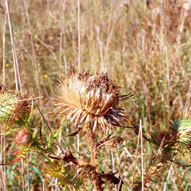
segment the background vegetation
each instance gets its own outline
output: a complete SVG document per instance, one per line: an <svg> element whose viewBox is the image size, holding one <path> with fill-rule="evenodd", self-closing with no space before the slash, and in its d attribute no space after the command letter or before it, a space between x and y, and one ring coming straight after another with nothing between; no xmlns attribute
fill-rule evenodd
<svg viewBox="0 0 191 191"><path fill-rule="evenodd" d="M71 66L78 71L89 70L92 75L98 72L107 72L121 87L121 94L133 92L134 96L131 100L123 102L122 106L127 112L131 120L136 124L142 123L144 128L156 132L166 130L170 125L170 121L176 121L183 118L189 118L191 113L190 107L191 85L191 56L191 2L187 0L147 0L143 1L135 0L83 0L79 1L75 0L22 0L8 1L8 7L6 1L2 0L0 10L0 80L8 89L17 90L23 93L27 93L33 98L38 97L39 106L51 129L56 132L60 125L61 117L56 115L57 113L50 100L55 94L56 83L60 76L68 71ZM113 151L114 167L125 183L122 190L132 190L132 181L141 180L141 158L140 145L137 145L137 135L130 129L118 129L113 133L120 136L124 139L123 146ZM5 167L1 167L0 175L7 178L7 190L22 190L21 182L23 176L26 182L26 190L46 190L44 185L46 180L49 190L62 190L59 184L55 185L55 178L45 177L40 168L39 157L29 152L27 162L24 166L24 172L22 176L20 161ZM191 190L190 167L181 167L177 165L167 163L162 170L156 173L152 181L147 183L147 190ZM144 140L143 144L144 162L144 171L156 163L153 157L157 152L158 148ZM11 152L13 148L11 137L1 136L1 162L10 161L12 157ZM63 147L68 147L72 150L76 150L76 138L70 139L65 136L74 131L66 123L60 139L64 142ZM36 127L41 126L43 139L48 139L48 130L46 124L37 110L35 114ZM111 161L109 157L110 151L104 151L101 156L102 164L101 169L112 169ZM87 183L81 190L92 190L91 184ZM84 141L80 140L80 147L85 148ZM2 179L0 183L0 189L2 189ZM111 190L116 189L111 186Z"/></svg>

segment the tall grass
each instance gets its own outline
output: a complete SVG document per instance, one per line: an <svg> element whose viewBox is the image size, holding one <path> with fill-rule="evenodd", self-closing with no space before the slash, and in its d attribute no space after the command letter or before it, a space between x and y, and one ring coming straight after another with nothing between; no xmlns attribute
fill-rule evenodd
<svg viewBox="0 0 191 191"><path fill-rule="evenodd" d="M68 72L71 66L79 70L89 70L92 75L98 72L106 71L121 87L123 95L133 91L134 97L129 101L125 101L121 104L128 114L130 120L137 124L141 123L142 128L156 133L167 130L171 123L183 118L189 118L191 113L190 102L191 88L190 84L191 76L190 58L191 52L191 26L190 1L174 0L151 0L147 1L103 0L59 0L17 0L8 2L8 7L5 1L1 1L0 14L0 35L0 81L10 89L20 90L23 94L27 93L33 98L41 96L44 98L37 101L43 118L37 110L34 111L34 126L42 132L42 142L48 139L48 125L55 134L61 125L61 120L49 99L55 95L55 85L61 74ZM151 167L157 165L157 159L152 157L159 151L157 147L143 140L143 145L137 144L137 138L133 130L127 129L116 129L113 133L117 135L121 135L124 140L124 146L113 152L114 165L116 170L123 179L124 183L122 190L130 190L135 181L140 181L143 173L154 171ZM18 162L5 167L0 167L1 180L0 181L0 190L21 190L22 181L26 183L25 189L32 190L61 190L60 185L54 186L55 179L45 175L40 169L41 161L36 154L28 153L28 167L24 164L22 176L21 168L22 164ZM167 163L157 172L152 181L147 181L147 187L153 190L191 190L190 179L190 168L176 165ZM14 159L11 153L13 146L11 137L1 136L1 151L0 162L5 163ZM75 140L65 136L73 132L69 124L65 123L64 128L61 132L62 138L61 145L64 149L69 147L72 151L76 150ZM103 171L112 170L110 158L110 152L104 149L99 160L103 162L100 167ZM92 190L91 185L88 181L81 190ZM79 146L83 149L87 147L82 139ZM6 181L7 187L3 186Z"/></svg>

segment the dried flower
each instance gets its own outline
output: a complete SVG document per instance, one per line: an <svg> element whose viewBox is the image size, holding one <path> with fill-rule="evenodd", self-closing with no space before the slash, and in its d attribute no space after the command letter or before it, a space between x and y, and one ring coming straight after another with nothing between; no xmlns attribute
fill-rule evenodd
<svg viewBox="0 0 191 191"><path fill-rule="evenodd" d="M19 129L15 134L14 137L14 141L16 145L23 146L27 146L31 141L31 135L30 131L25 128L21 128L23 129Z"/></svg>
<svg viewBox="0 0 191 191"><path fill-rule="evenodd" d="M2 125L4 124L9 125L15 122L22 123L26 118L30 112L30 102L26 100L24 100L19 96L12 92L8 91L5 90L1 88L0 93L0 124Z"/></svg>
<svg viewBox="0 0 191 191"><path fill-rule="evenodd" d="M101 127L103 130L109 128L116 126L120 126L122 121L125 117L124 111L117 106L120 100L130 97L129 95L125 96L118 96L120 88L114 84L114 82L110 79L106 73L100 74L96 74L95 76L91 76L87 73L75 74L74 73L63 79L60 82L60 97L55 99L56 103L61 109L61 113L67 117L71 122L75 122L76 126L80 125L88 126L94 131L97 127Z"/></svg>

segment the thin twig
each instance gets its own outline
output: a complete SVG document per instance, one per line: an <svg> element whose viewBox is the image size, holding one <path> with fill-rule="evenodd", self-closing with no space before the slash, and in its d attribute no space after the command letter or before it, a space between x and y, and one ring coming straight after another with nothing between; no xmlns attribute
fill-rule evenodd
<svg viewBox="0 0 191 191"><path fill-rule="evenodd" d="M7 15L5 13L5 17L3 25L3 71L2 84L5 85L5 44L6 34L6 30L7 18L6 20Z"/></svg>
<svg viewBox="0 0 191 191"><path fill-rule="evenodd" d="M21 167L22 181L22 191L25 191L25 184L24 173L24 168L25 170L24 166L24 162L22 157L21 159Z"/></svg>
<svg viewBox="0 0 191 191"><path fill-rule="evenodd" d="M78 6L78 21L77 19L78 23L78 70L80 73L81 65L81 41L80 37L81 39L80 28L80 0L77 0Z"/></svg>
<svg viewBox="0 0 191 191"><path fill-rule="evenodd" d="M80 73L81 65L81 40L80 36L81 38L81 33L80 28L81 30L80 26L81 28L80 23L80 0L77 0L78 4L78 70ZM80 136L81 135L77 134L77 141L76 139L77 149L78 156L79 158L80 146L79 148L80 142Z"/></svg>
<svg viewBox="0 0 191 191"><path fill-rule="evenodd" d="M55 181L55 191L59 190L58 189L58 178L56 178ZM59 134L59 136L58 140L59 144L61 143L62 135L62 129ZM61 152L61 150L58 146L57 152L57 156L59 156Z"/></svg>
<svg viewBox="0 0 191 191"><path fill-rule="evenodd" d="M115 168L114 155L112 149L110 152L112 166L112 172L114 173L115 172ZM117 191L117 185L115 185L115 191ZM113 131L109 130L109 134L112 134L112 132Z"/></svg>
<svg viewBox="0 0 191 191"><path fill-rule="evenodd" d="M59 68L61 72L62 64L62 53L63 39L63 33L64 19L65 5L65 1L63 0L61 0L62 6L61 4L62 9L61 12L61 16L60 21L61 19L60 24L60 36L59 51ZM65 66L65 74L67 69Z"/></svg>
<svg viewBox="0 0 191 191"><path fill-rule="evenodd" d="M7 13L8 21L10 36L12 49L13 61L15 76L16 87L16 91L20 91L20 92L22 96L22 87L20 75L18 62L17 57L16 50L13 37L12 28L10 18L9 11L8 2L9 1L5 0L6 11Z"/></svg>
<svg viewBox="0 0 191 191"><path fill-rule="evenodd" d="M124 150L127 154L132 162L134 162L134 157L136 157L131 155L131 154L125 146ZM139 174L141 174L141 172L138 166L136 164L136 168Z"/></svg>
<svg viewBox="0 0 191 191"><path fill-rule="evenodd" d="M168 174L166 178L164 186L163 191L166 191L167 187L168 181L170 177L173 167L172 165L173 165L172 161L169 169Z"/></svg>
<svg viewBox="0 0 191 191"><path fill-rule="evenodd" d="M143 143L142 128L142 121L140 118L140 132L141 146L141 162L142 176L142 191L144 191L144 165L143 150Z"/></svg>
<svg viewBox="0 0 191 191"><path fill-rule="evenodd" d="M184 108L184 118L187 118L189 106L190 106L190 102L191 92L191 83L190 81L188 93L186 100L186 102Z"/></svg>
<svg viewBox="0 0 191 191"><path fill-rule="evenodd" d="M5 44L6 34L6 30L7 18L6 20L7 15L5 12L5 16L3 26L3 71L2 84L5 85ZM6 191L6 166L2 167L1 165L2 182L2 191ZM4 155L4 163L6 158L5 155L5 143L4 145L5 140L5 136L1 136L1 151L2 151L0 156L1 158L0 162L2 163L3 159L3 153ZM1 126L1 134L5 133L3 132L3 128Z"/></svg>
<svg viewBox="0 0 191 191"><path fill-rule="evenodd" d="M40 95L40 87L39 80L40 82L39 73L39 68L37 62L35 51L33 40L32 29L30 24L29 13L28 15L28 10L26 2L26 0L22 0L24 1L25 12L27 20L27 22L29 30L30 39L32 48L32 56L33 54L32 58L32 62L35 68L36 76L35 80L36 78L36 80L38 92Z"/></svg>
<svg viewBox="0 0 191 191"><path fill-rule="evenodd" d="M4 173L3 166L0 166L1 176L2 183L1 187L2 191L5 191L6 190L5 186L6 188L5 183L5 178ZM0 163L2 163L2 160L3 152L1 152L0 159ZM2 141L3 137L2 135L1 140L1 149L3 145L3 139Z"/></svg>
<svg viewBox="0 0 191 191"><path fill-rule="evenodd" d="M135 177L135 173L136 167L138 156L138 149L140 142L140 134L141 132L139 127L139 131L137 141L136 155L134 166L133 177L132 175L133 179L132 177L131 189L132 191L133 187Z"/></svg>
<svg viewBox="0 0 191 191"><path fill-rule="evenodd" d="M96 27L97 37L99 48L100 53L101 63L102 72L106 72L106 69L103 58L103 48L100 38L99 34L100 36L100 29L97 25Z"/></svg>
<svg viewBox="0 0 191 191"><path fill-rule="evenodd" d="M166 67L167 71L166 75L167 83L167 91L168 89L167 93L168 91L167 98L168 102L167 109L167 121L169 121L169 111L170 113L169 109L169 105L170 91L169 93L170 87L170 71L168 70L170 70L169 66L169 62L168 57L167 47L165 45L165 51L166 61L166 65L167 69Z"/></svg>

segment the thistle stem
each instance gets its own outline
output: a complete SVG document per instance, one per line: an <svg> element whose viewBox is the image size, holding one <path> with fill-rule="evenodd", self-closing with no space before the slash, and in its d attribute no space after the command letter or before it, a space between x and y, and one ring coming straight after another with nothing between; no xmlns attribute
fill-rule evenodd
<svg viewBox="0 0 191 191"><path fill-rule="evenodd" d="M89 126L87 133L88 139L88 143L89 149L91 153L91 158L92 166L96 167L94 168L96 169L92 172L93 178L92 178L94 182L95 188L96 191L103 191L103 188L101 186L101 180L96 170L97 162L96 156L95 145L95 135L91 128Z"/></svg>
<svg viewBox="0 0 191 191"><path fill-rule="evenodd" d="M91 129L89 127L88 129L88 134L87 132L88 138L88 144L91 154L91 158L92 164L96 169L96 164L95 149L94 144L95 140L95 136Z"/></svg>

